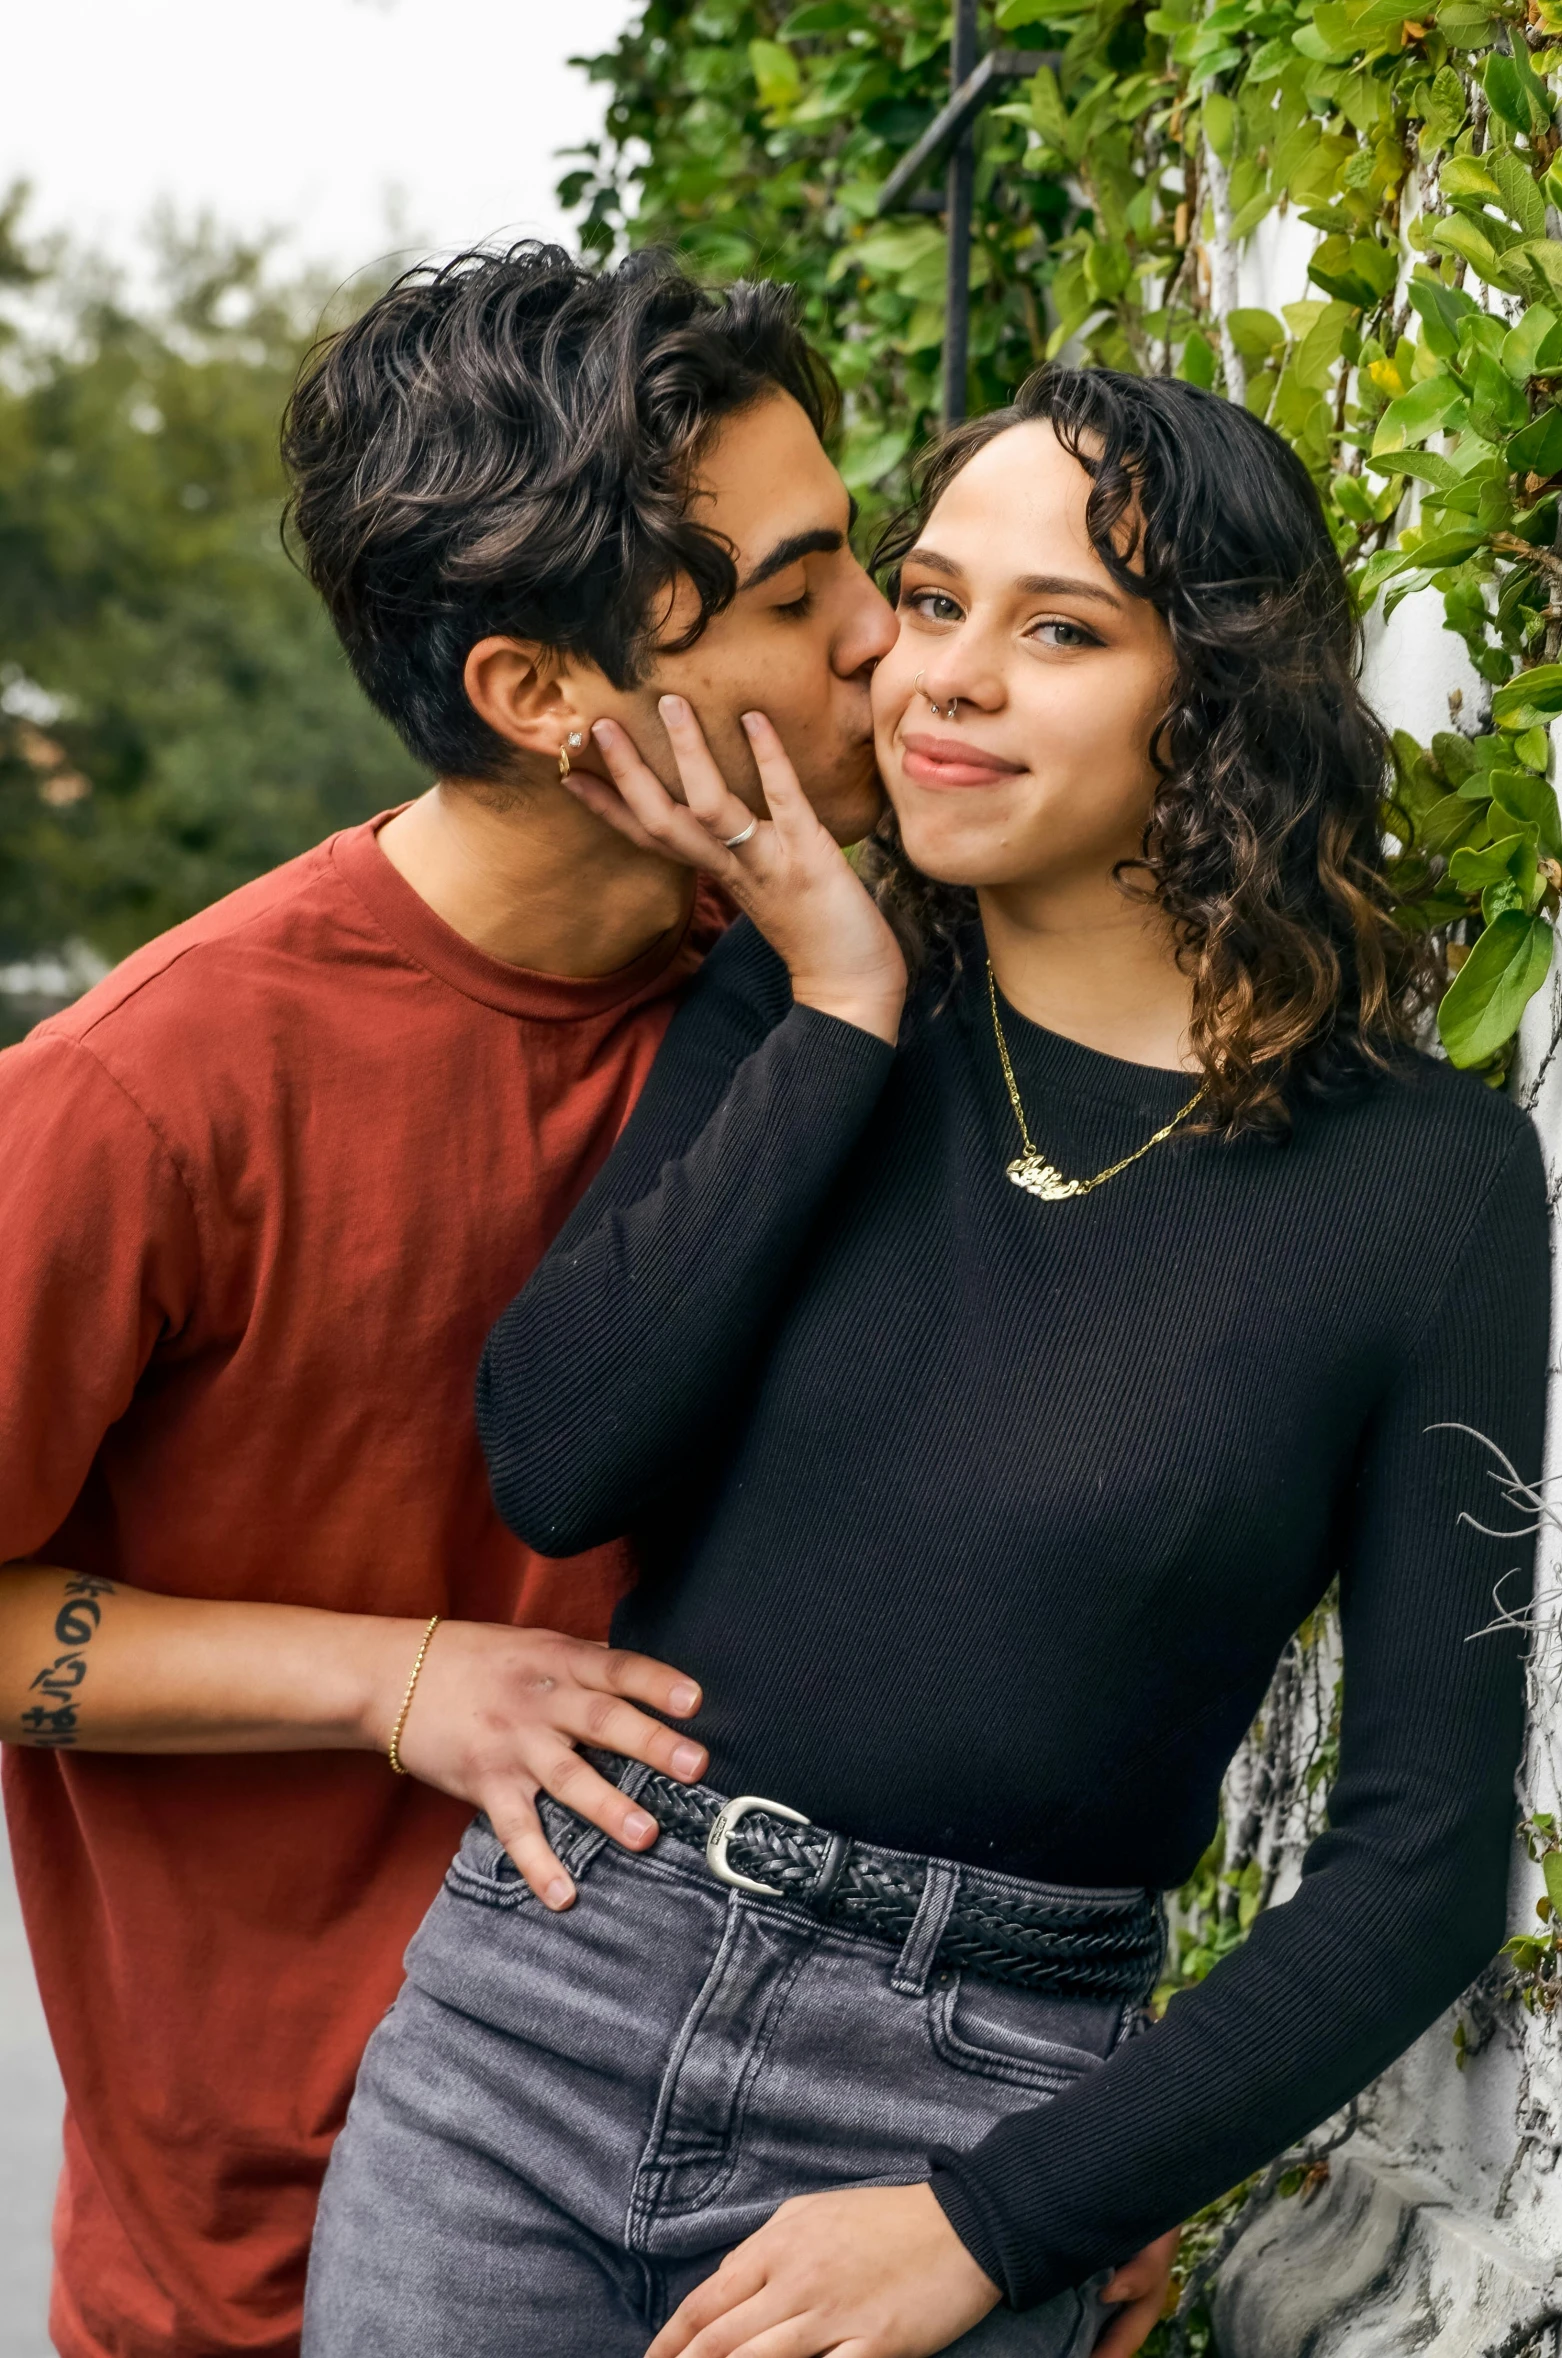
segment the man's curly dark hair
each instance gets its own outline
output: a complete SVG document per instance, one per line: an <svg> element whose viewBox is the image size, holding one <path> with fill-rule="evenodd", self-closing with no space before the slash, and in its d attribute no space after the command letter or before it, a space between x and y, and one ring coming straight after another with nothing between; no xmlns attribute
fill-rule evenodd
<svg viewBox="0 0 1562 2358"><path fill-rule="evenodd" d="M412 269L307 357L283 425L283 453L291 478L288 533L329 610L359 683L418 758L445 775L502 780L511 752L470 706L462 681L467 652L486 635L513 636L591 660L621 689L642 677L675 582L692 582L699 608L667 653L686 649L737 590L732 550L687 513L699 457L718 423L779 389L795 397L822 435L833 416L833 382L798 328L793 291L764 281L705 291L666 254L649 250L599 272L552 245L528 241Z"/></svg>
<svg viewBox="0 0 1562 2358"><path fill-rule="evenodd" d="M1176 680L1150 746L1159 781L1138 859L1120 864L1119 883L1151 894L1168 914L1193 992L1191 1043L1207 1080L1206 1126L1285 1134L1294 1089L1332 1087L1377 1068L1416 1035L1440 978L1426 941L1396 926L1382 868L1382 810L1388 770L1387 738L1359 689L1360 632L1313 481L1285 442L1244 409L1178 381L1051 365L1028 378L1011 405L952 430L929 450L916 473L913 503L888 526L875 556L896 595L899 568L945 488L977 451L1014 424L1044 419L1092 479L1086 523L1095 552L1119 585L1165 616ZM890 814L858 862L915 964L957 967L976 914L975 893L925 878L909 863Z"/></svg>

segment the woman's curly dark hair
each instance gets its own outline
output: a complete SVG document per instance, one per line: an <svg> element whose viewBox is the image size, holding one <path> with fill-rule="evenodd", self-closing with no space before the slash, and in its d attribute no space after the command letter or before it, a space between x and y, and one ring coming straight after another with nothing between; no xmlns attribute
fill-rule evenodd
<svg viewBox="0 0 1562 2358"><path fill-rule="evenodd" d="M950 431L921 461L911 506L889 525L875 555L896 594L900 566L946 487L978 450L1014 424L1044 419L1092 479L1086 524L1098 558L1125 591L1149 600L1167 621L1175 665L1174 687L1149 749L1159 778L1139 860L1121 863L1168 912L1193 990L1191 1044L1207 1080L1205 1127L1285 1134L1294 1090L1331 1088L1377 1068L1414 1037L1439 980L1428 946L1395 926L1380 856L1388 742L1358 687L1360 636L1340 562L1308 472L1283 440L1244 409L1178 381L1050 365L1031 375L1010 406ZM859 863L914 964L956 970L976 913L975 892L925 878L908 860L889 814Z"/></svg>

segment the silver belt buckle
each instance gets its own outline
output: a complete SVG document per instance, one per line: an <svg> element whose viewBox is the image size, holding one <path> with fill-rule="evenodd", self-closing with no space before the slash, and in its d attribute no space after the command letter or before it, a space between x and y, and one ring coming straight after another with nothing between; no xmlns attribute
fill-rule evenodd
<svg viewBox="0 0 1562 2358"><path fill-rule="evenodd" d="M788 1896L782 1889L746 1875L729 1864L726 1845L743 1817L758 1809L778 1818L806 1826L812 1823L805 1815L785 1805L757 1795L744 1795L729 1799L719 1811L709 1830L705 1847L706 1863L713 1876L733 1888L764 1896Z"/></svg>

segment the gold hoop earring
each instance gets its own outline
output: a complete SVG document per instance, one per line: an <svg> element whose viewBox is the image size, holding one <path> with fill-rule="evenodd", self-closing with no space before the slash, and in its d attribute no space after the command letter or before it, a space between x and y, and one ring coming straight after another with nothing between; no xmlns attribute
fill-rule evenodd
<svg viewBox="0 0 1562 2358"><path fill-rule="evenodd" d="M570 754L572 750L577 752L582 748L584 741L582 731L572 731L561 745L558 758L558 775L561 782L567 779L571 773Z"/></svg>
<svg viewBox="0 0 1562 2358"><path fill-rule="evenodd" d="M923 690L921 684L925 674L919 671L913 683L914 693L921 693L935 715L952 721L956 718L958 704L960 700L958 696L951 698L946 707L942 707Z"/></svg>

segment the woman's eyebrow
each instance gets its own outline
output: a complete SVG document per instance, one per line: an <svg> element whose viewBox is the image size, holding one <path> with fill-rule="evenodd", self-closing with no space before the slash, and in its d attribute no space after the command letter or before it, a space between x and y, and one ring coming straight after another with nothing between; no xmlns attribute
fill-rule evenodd
<svg viewBox="0 0 1562 2358"><path fill-rule="evenodd" d="M1022 577L1015 586L1027 596L1068 595L1098 602L1120 610L1122 602L1114 593L1096 584L1072 577L1039 575Z"/></svg>
<svg viewBox="0 0 1562 2358"><path fill-rule="evenodd" d="M1069 595L1100 603L1120 611L1123 602L1112 592L1096 583L1068 576L1036 575L1020 578L1014 585L1018 592L1027 596ZM919 546L912 549L902 561L903 565L916 564L951 579L963 578L963 569L953 560L930 548Z"/></svg>

